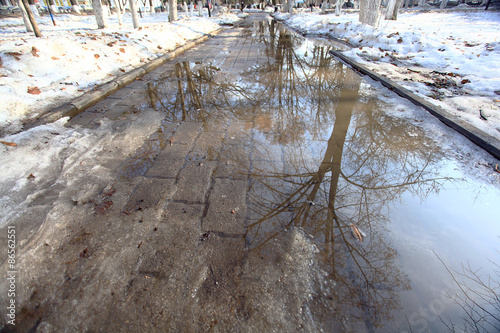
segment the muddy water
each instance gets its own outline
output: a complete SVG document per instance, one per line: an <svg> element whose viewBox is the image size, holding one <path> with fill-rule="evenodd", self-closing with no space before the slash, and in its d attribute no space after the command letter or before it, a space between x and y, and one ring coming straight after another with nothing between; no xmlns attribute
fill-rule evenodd
<svg viewBox="0 0 500 333"><path fill-rule="evenodd" d="M143 108L152 108L166 115L163 125L151 140L151 144L138 152L124 173L129 177L138 175L150 165L164 144L172 144L164 138L179 121L201 121L207 131L225 130L225 137L201 151L191 151L188 160L215 160L227 167L217 169L213 176L248 180L247 213L245 220L246 266L243 276L247 290L260 295L252 306L273 309L273 300L292 294L304 296L294 308L303 320L295 322L306 330L399 331L446 331L449 322L463 328L473 298L481 305L496 294L487 288L481 298L470 291L481 289L480 282L492 277L491 287L498 286L499 236L499 181L489 157L428 115L375 84L366 80L328 55L334 45L328 41L301 37L270 20L250 19L244 32L247 39L260 45L259 61L250 59L239 69L229 66L228 59L220 56L196 61L188 56L175 62L162 78L147 86ZM259 261L273 262L278 257L293 264L291 270L271 271ZM486 330L499 326L497 319L487 316ZM273 328L272 317L284 316L276 308L276 313L268 316L267 328ZM456 141L455 146L443 145L443 140Z"/></svg>

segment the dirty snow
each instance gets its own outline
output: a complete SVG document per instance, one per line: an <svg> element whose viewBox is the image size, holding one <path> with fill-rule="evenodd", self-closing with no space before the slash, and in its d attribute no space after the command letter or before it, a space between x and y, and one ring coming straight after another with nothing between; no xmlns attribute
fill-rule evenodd
<svg viewBox="0 0 500 333"><path fill-rule="evenodd" d="M500 15L497 11L469 10L459 11L453 10L424 12L408 11L400 13L397 21L381 20L378 29L358 22L358 13L354 12L344 13L340 16L306 12L291 14L278 13L274 16L303 33L334 37L350 44L354 48L344 53L356 61L398 82L403 86L495 137L500 139Z"/></svg>
<svg viewBox="0 0 500 333"><path fill-rule="evenodd" d="M240 20L238 16L229 13L212 18L195 16L183 18L183 13L179 13L180 20L170 24L166 13L143 13L139 29L133 29L131 16L127 13L123 18L124 25L119 28L117 16L108 17L108 28L98 30L94 16L81 16L62 14L55 17L57 25L53 25L48 15L37 19L43 38L37 38L31 33L26 33L22 18L5 18L0 21L0 99L3 103L0 107L0 128L5 133L17 132L21 127L20 121L24 118L32 117L49 108L58 106L90 90L97 85L107 82L116 77L188 42L220 28L222 24L228 24Z"/></svg>

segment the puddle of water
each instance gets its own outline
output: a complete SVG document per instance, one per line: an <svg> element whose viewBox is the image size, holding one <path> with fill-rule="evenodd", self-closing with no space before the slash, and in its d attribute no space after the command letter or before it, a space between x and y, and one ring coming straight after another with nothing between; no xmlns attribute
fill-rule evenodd
<svg viewBox="0 0 500 333"><path fill-rule="evenodd" d="M400 107L393 102L376 99L381 90L372 87L351 70L330 57L328 52L332 46L298 36L272 21L253 22L246 35L261 48L265 61L250 65L239 77L230 73L228 62L194 63L183 61L176 62L164 78L147 86L148 106L165 114L165 124L175 124L182 121L201 121L205 131L227 131L220 149L219 163L237 166L231 177L250 177L250 188L247 196L246 243L250 258L272 256L276 240L289 230L299 230L318 251L316 258L320 262L323 284L335 292L316 291L320 298L333 299L344 308L338 318L346 318L353 323L360 322L370 331L446 330L439 317L459 320L467 315L457 304L446 296L460 291L447 269L460 271L469 262L473 270L482 267L484 273L498 279L494 262L498 260L500 227L497 222L500 193L498 188L461 171L457 161L411 117L397 117L387 110ZM132 176L145 170L160 150L171 135L162 128L134 158L126 173ZM336 315L329 314L328 302L308 306L309 316L323 328ZM474 282L456 273L454 277L468 288L478 287ZM427 121L434 120L414 107L412 111Z"/></svg>

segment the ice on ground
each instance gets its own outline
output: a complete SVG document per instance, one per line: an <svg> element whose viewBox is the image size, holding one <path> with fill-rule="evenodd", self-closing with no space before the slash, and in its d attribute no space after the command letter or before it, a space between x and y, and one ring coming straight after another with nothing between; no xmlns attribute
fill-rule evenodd
<svg viewBox="0 0 500 333"><path fill-rule="evenodd" d="M39 205L48 189L61 188L65 187L73 190L66 198L68 203L72 200L74 204L82 204L102 189L94 186L97 182L89 182L90 178L102 178L102 184L106 184L106 179L112 179L112 171L117 165L108 165L112 160L123 158L129 154L150 134L157 128L162 118L158 112L148 111L142 113L124 126L118 129L111 121L103 119L99 128L93 130L84 128L69 128L64 126L68 119L64 118L54 123L36 127L27 131L5 137L5 141L17 144L16 148L0 144L0 187L3 193L0 197L0 209L3 213L0 217L0 226L12 220L26 211L27 207L31 205Z"/></svg>

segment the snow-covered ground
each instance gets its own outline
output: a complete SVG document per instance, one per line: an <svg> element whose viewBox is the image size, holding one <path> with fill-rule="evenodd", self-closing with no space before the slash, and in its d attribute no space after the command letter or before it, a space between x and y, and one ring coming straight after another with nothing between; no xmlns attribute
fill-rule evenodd
<svg viewBox="0 0 500 333"><path fill-rule="evenodd" d="M274 16L292 27L304 33L335 37L351 44L354 48L344 53L369 68L398 82L415 93L440 106L495 137L500 138L500 13L496 11L486 11L482 8L477 10L470 9L420 12L416 11L408 11L400 13L397 21L381 20L378 29L358 22L358 13L352 12L339 15L304 12L292 14L278 13Z"/></svg>
<svg viewBox="0 0 500 333"><path fill-rule="evenodd" d="M179 12L180 20L170 24L166 13L142 13L140 29L133 29L131 15L126 13L123 18L124 24L120 29L116 15L108 18L108 28L98 30L94 15L82 16L66 14L57 15L55 19L57 26L53 25L48 15L37 19L43 38L37 38L31 33L26 33L22 18L7 18L0 20L0 111L0 128L5 133L10 133L20 130L22 118L32 117L49 108L57 106L80 95L98 85L106 82L161 55L205 34L219 29L221 25L239 21L239 17L233 14L226 14L210 18L197 16L185 17Z"/></svg>

